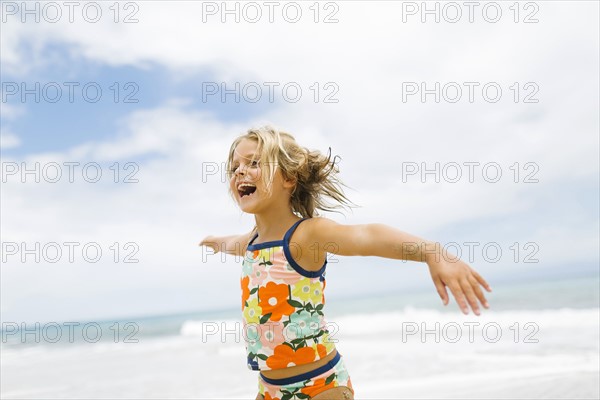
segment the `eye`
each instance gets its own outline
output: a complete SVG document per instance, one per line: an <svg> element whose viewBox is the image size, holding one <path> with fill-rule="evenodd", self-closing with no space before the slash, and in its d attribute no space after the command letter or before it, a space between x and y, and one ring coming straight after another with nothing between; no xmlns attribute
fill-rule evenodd
<svg viewBox="0 0 600 400"><path fill-rule="evenodd" d="M253 160L250 164L251 167L255 168L259 166L259 160Z"/></svg>

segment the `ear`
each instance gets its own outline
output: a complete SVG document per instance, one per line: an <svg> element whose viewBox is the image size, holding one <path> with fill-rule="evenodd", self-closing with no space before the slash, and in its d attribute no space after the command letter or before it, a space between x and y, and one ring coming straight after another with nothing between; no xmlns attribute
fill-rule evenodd
<svg viewBox="0 0 600 400"><path fill-rule="evenodd" d="M284 188L289 189L293 189L296 184L296 179L284 179L283 184Z"/></svg>

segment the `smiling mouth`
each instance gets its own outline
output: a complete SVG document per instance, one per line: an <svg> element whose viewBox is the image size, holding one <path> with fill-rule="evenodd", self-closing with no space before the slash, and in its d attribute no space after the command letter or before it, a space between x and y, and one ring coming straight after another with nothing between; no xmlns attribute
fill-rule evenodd
<svg viewBox="0 0 600 400"><path fill-rule="evenodd" d="M242 198L247 196L251 196L254 194L256 190L256 186L251 184L245 184L245 183L238 186L238 193L241 199Z"/></svg>

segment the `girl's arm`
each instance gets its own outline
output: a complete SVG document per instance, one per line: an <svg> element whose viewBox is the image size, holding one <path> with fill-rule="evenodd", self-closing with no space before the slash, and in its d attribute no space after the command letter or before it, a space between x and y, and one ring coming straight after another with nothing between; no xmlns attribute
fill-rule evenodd
<svg viewBox="0 0 600 400"><path fill-rule="evenodd" d="M464 314L468 314L467 301L477 316L479 313L478 299L485 308L490 308L480 286L491 292L489 284L474 270L464 262L452 255L441 251L440 243L431 242L383 224L342 225L326 218L313 218L311 224L307 224L308 237L317 242L315 247L322 253L328 252L344 256L375 256L396 259L427 262L431 276L438 293L443 301L444 305L448 305L447 285Z"/></svg>
<svg viewBox="0 0 600 400"><path fill-rule="evenodd" d="M222 252L233 255L244 256L244 252L254 230L251 232L239 235L219 236L206 236L199 244L199 246L206 246L212 249L215 253Z"/></svg>

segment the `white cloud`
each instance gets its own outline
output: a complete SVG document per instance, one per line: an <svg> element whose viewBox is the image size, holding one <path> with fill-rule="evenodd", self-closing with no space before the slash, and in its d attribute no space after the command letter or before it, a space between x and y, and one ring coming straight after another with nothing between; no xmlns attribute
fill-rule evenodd
<svg viewBox="0 0 600 400"><path fill-rule="evenodd" d="M9 94L4 94L0 93L0 97L1 95L3 100L0 107L1 109L2 116L4 120L12 120L22 116L25 112L24 106L18 106L12 105L7 102L4 102L4 95L8 99ZM14 94L10 96L15 96Z"/></svg>
<svg viewBox="0 0 600 400"><path fill-rule="evenodd" d="M4 131L0 136L0 146L4 149L8 149L18 147L21 143L20 139L14 134L13 133Z"/></svg>
<svg viewBox="0 0 600 400"><path fill-rule="evenodd" d="M47 67L49 61L40 57L47 45L70 46L73 55L111 66L130 65L141 68L157 63L170 69L174 78L187 79L205 68L218 80L299 82L308 94L299 104L282 103L263 114L238 123L223 122L176 99L165 99L161 106L132 113L122 120L119 131L106 134L113 139L90 141L62 152L26 155L25 162L101 162L108 177L112 163L137 162L139 183L116 185L104 180L94 185L79 179L73 184L22 184L16 179L2 186L3 229L8 241L96 241L103 244L137 242L140 248L138 265L115 263L107 259L96 265L3 265L2 293L13 314L24 313L16 299L39 292L50 300L36 315L52 315L66 301L88 295L96 316L114 310L115 298L102 307L103 296L115 296L124 301L122 312L131 314L165 307L146 295L149 287L185 296L170 306L200 308L223 289L234 296L237 273L234 261L203 263L196 243L206 235L240 232L251 227L252 217L241 214L227 195L226 185L215 176L203 176L203 164L223 162L232 139L252 126L270 122L294 134L303 145L342 155L342 179L356 190L348 192L363 207L347 217L346 223L384 222L413 233L432 232L470 220L507 217L529 212L536 216L535 196L574 177L581 181L598 176L598 98L597 21L593 16L598 4L543 4L543 24L400 24L399 6L385 1L368 8L357 2L340 2L339 24L200 24L201 7L197 3L181 2L172 8L163 2L140 2L139 24L57 24L5 25L2 38L3 63L14 76L25 76L33 69ZM504 89L502 102L494 104L479 100L474 103L401 102L401 86L405 82L498 81ZM402 183L402 162L461 163L473 161L499 163L506 179L492 185L477 175L475 183L425 185L414 179ZM589 236L598 223L583 220L581 229L569 229L557 236L554 221L569 210L559 210L536 231L536 239L552 252L552 263L569 262L571 254L557 251L566 241L589 252L594 245ZM308 99L311 83L337 82L339 104L314 103ZM513 163L536 162L540 184L531 186L510 182ZM536 82L540 89L537 104L513 103L509 87L514 83ZM343 275L350 287L362 277ZM68 313L83 313L83 307L68 309ZM22 51L31 45L32 53Z"/></svg>

